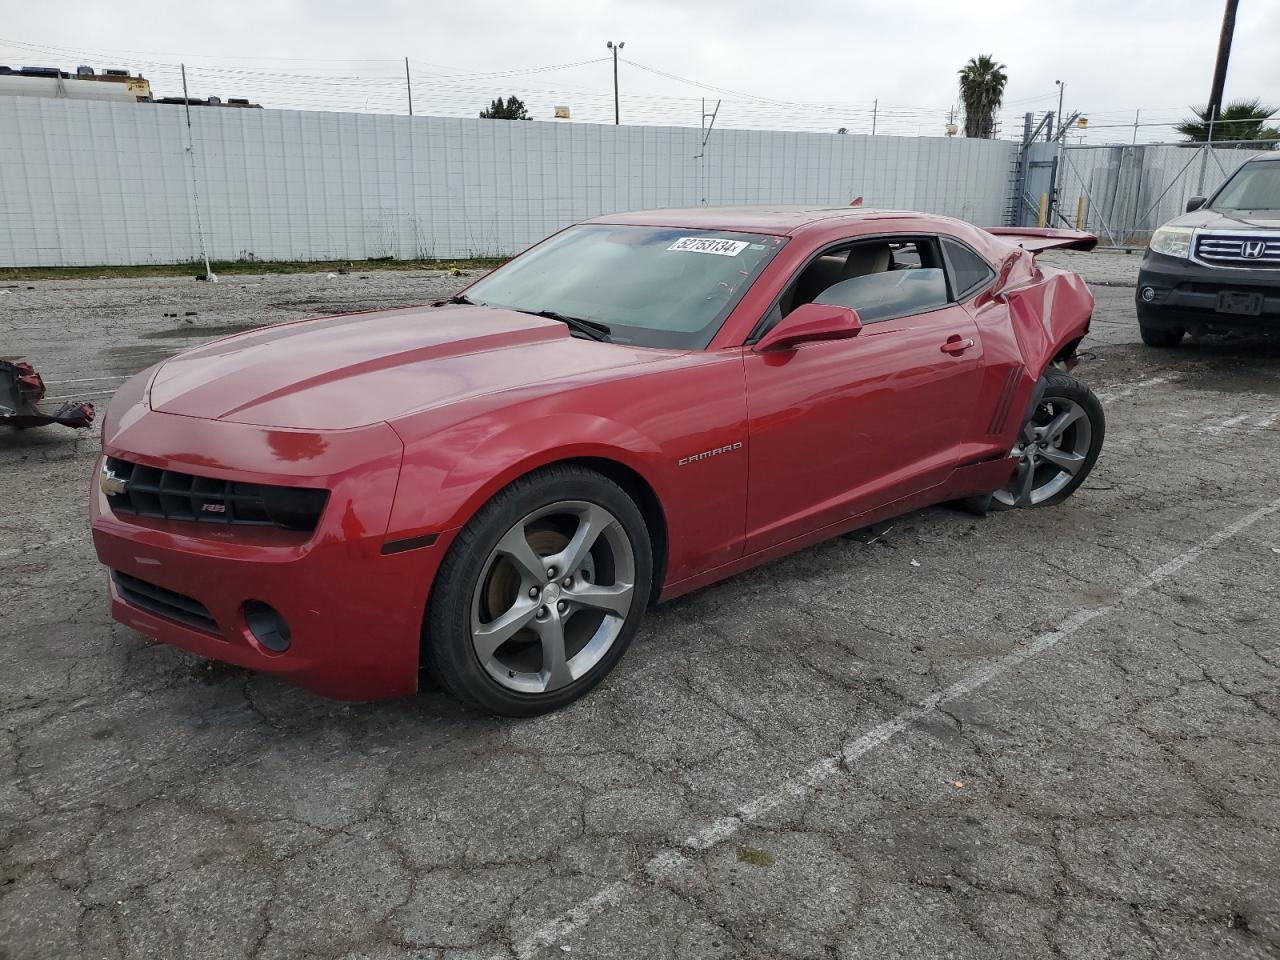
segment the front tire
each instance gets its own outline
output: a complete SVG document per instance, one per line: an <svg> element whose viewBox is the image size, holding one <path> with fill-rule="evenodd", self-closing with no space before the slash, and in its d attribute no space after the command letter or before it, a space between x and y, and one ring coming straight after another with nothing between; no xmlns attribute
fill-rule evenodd
<svg viewBox="0 0 1280 960"><path fill-rule="evenodd" d="M1022 429L1012 454L1020 459L1017 470L1008 485L993 494L990 506L994 510L1046 506L1060 503L1073 494L1093 469L1102 447L1105 434L1105 415L1100 402L1089 387L1075 378L1055 369L1044 374L1044 388L1039 401Z"/></svg>
<svg viewBox="0 0 1280 960"><path fill-rule="evenodd" d="M546 467L514 482L482 507L456 538L437 574L427 616L427 661L445 687L459 699L498 716L526 717L553 711L579 698L600 682L622 657L635 634L650 596L653 562L649 534L639 508L621 487L594 471L574 465Z"/></svg>

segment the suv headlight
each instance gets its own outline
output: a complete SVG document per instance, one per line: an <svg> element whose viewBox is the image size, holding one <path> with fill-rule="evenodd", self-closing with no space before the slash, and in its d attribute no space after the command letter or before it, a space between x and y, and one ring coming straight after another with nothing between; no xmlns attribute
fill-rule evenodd
<svg viewBox="0 0 1280 960"><path fill-rule="evenodd" d="M1149 246L1152 251L1164 255L1181 258L1189 258L1193 229L1187 227L1165 226L1156 230L1152 236Z"/></svg>

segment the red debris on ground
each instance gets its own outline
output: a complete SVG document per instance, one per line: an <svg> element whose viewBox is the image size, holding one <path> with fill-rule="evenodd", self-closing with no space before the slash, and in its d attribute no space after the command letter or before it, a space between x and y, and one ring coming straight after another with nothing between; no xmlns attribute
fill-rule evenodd
<svg viewBox="0 0 1280 960"><path fill-rule="evenodd" d="M26 428L58 423L73 428L87 428L92 423L95 411L92 404L84 401L68 400L51 413L40 405L46 391L43 379L29 362L0 360L0 426Z"/></svg>

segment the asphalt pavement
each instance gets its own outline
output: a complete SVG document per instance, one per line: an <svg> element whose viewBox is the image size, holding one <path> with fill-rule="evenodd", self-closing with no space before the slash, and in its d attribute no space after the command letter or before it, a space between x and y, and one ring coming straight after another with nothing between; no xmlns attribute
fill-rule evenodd
<svg viewBox="0 0 1280 960"><path fill-rule="evenodd" d="M155 643L108 619L106 581L87 536L86 504L98 438L54 427L0 437L0 958L128 957L385 958L743 958L1280 958L1280 346L1243 338L1157 351L1140 345L1132 301L1137 256L1057 253L1045 260L1081 270L1094 284L1099 307L1079 372L1105 400L1109 436L1093 476L1059 507L978 517L939 508L901 518L875 543L839 538L655 609L617 671L582 702L534 721L495 720L469 711L435 688L395 702L344 705ZM430 301L459 287L467 277L376 272L227 278L215 285L185 279L45 281L0 288L0 353L34 359L56 396L91 395L101 404L126 374L224 331L326 312Z"/></svg>

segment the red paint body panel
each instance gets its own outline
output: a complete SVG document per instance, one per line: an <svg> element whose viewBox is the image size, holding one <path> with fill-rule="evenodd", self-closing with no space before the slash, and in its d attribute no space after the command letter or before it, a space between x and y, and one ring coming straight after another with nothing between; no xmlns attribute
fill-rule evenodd
<svg viewBox="0 0 1280 960"><path fill-rule="evenodd" d="M324 695L353 699L400 695L416 689L422 621L435 572L459 529L497 490L541 465L572 459L609 461L653 490L667 538L660 597L672 597L848 529L947 499L987 492L1004 484L1014 465L1007 457L1039 376L1054 358L1086 333L1093 300L1078 276L1041 267L1017 244L959 221L895 211L701 208L620 215L598 221L767 233L787 240L702 351L661 350L576 339L561 323L511 311L463 306L417 307L282 324L212 342L143 373L120 389L103 420L104 455L217 479L328 489L330 499L315 533L116 516L95 486L90 505L95 546L104 565L203 603L219 626L215 635L143 610L113 593L113 616L149 635L213 658L280 674ZM852 339L802 344L792 350L758 354L747 341L782 289L822 249L842 240L888 234L953 236L983 255L998 275L991 287L973 300L909 318L867 324ZM294 644L282 655L261 648L246 630L242 605L253 598L275 606L292 626ZM384 544L434 533L432 545L384 555Z"/></svg>

